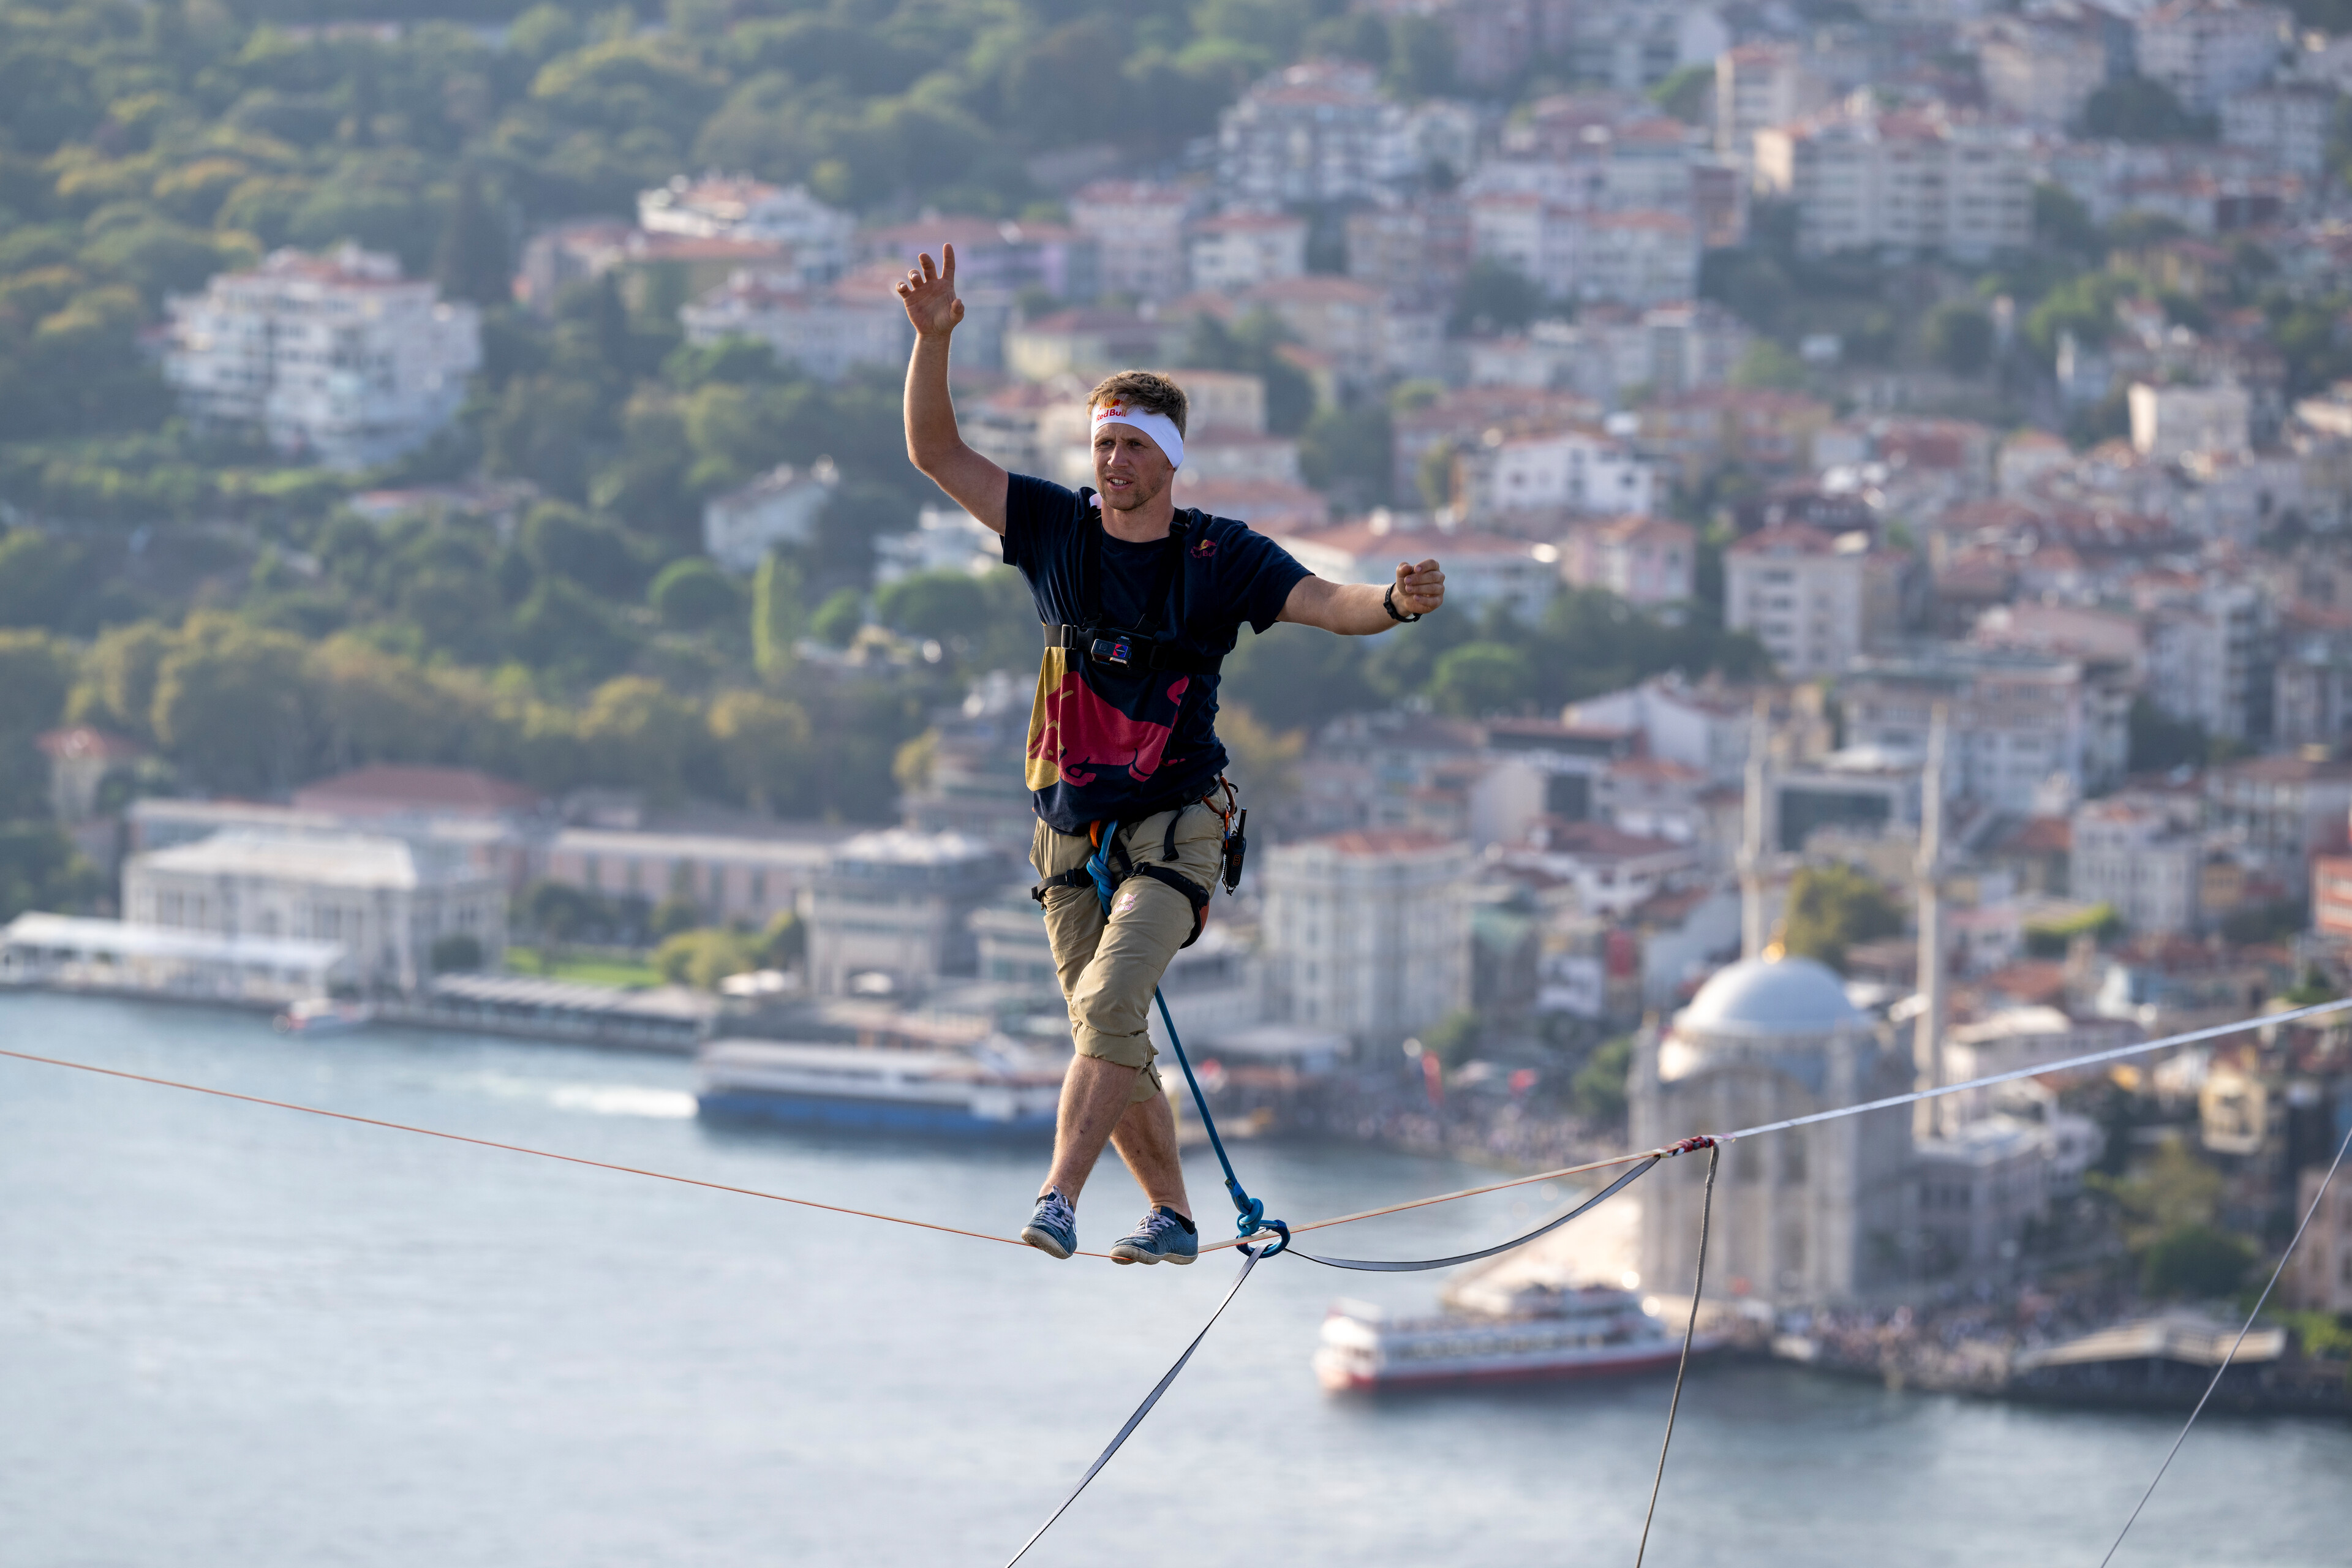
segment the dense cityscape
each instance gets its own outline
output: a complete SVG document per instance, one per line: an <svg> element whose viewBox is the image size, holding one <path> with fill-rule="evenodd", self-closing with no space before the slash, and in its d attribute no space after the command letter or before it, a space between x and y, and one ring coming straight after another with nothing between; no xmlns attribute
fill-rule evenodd
<svg viewBox="0 0 2352 1568"><path fill-rule="evenodd" d="M292 1031L402 1027L698 1056L705 1113L887 1068L954 1084L974 1118L1050 1128L1071 1022L1031 889L1028 741L1037 613L996 537L909 466L898 385L916 336L892 283L951 244L966 309L951 369L963 439L1010 471L1091 485L1090 389L1114 370L1165 369L1191 398L1175 505L1244 521L1333 583L1384 584L1401 559L1444 562L1444 610L1377 639L1247 634L1224 667L1219 721L1253 843L1247 876L1168 971L1165 994L1217 1113L1248 1137L1347 1141L1528 1172L2003 1073L2010 1081L1759 1141L1652 1175L1622 1259L1626 1289L1686 1304L1706 1193L1713 1342L1836 1374L2020 1400L2186 1409L2230 1352L2225 1405L2342 1417L2352 1404L2352 1187L2328 1179L2352 1127L2352 1014L2305 1017L2089 1067L2070 1059L2352 994L2352 10L2334 0L2043 0L1933 6L1905 0L1210 0L1196 8L672 0L666 9L7 0L0 48L0 985L241 1007ZM1454 1283L1448 1310L1509 1317L1569 1274ZM2259 1329L2230 1342L2284 1257Z"/></svg>

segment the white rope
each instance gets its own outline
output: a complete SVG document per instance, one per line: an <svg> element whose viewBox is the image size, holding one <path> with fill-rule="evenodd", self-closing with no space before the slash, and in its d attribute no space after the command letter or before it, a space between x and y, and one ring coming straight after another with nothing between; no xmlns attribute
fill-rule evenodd
<svg viewBox="0 0 2352 1568"><path fill-rule="evenodd" d="M2312 1201L2255 1305L2147 1489L2101 1562L2100 1568L2106 1568L2158 1487L2222 1378L2284 1273L2284 1269L2325 1199L2326 1193L2344 1160L2347 1149L2352 1147L2352 1131L2347 1132Z"/></svg>
<svg viewBox="0 0 2352 1568"><path fill-rule="evenodd" d="M2265 1015L2064 1059L2026 1067L1956 1084L1927 1089L1747 1128L1719 1138L1738 1139L1783 1131L2024 1079L2115 1060L2270 1026L2294 1022L2309 1017L2352 1009L2352 996L2279 1013Z"/></svg>

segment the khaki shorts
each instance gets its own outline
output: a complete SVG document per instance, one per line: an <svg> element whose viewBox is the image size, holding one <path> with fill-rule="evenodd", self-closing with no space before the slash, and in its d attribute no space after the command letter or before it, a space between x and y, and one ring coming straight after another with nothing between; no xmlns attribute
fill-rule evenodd
<svg viewBox="0 0 2352 1568"><path fill-rule="evenodd" d="M1083 1055L1140 1069L1130 1101L1142 1102L1164 1092L1148 1028L1153 994L1172 956L1194 931L1193 905L1181 891L1151 878L1136 875L1120 883L1107 921L1093 886L1051 888L1045 895L1045 918L1061 986L1070 1010L1076 1050ZM1167 865L1203 889L1213 889L1220 869L1223 818L1206 804L1196 803L1175 813L1160 813L1136 824L1121 837L1132 863ZM1042 879L1082 867L1093 852L1087 837L1060 834L1040 821L1033 838L1032 864ZM1165 856L1171 816L1176 822L1173 859Z"/></svg>

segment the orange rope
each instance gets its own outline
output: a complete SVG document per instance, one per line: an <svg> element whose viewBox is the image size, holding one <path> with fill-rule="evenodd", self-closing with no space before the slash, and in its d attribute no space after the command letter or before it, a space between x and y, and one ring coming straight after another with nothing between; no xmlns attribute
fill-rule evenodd
<svg viewBox="0 0 2352 1568"><path fill-rule="evenodd" d="M82 1063L0 1048L0 1057L77 1070L453 1142L679 1184L1016 1247L1026 1246L1018 1240L939 1224L782 1195L772 1193L395 1122ZM1108 1254L1087 1252L1079 1255L1107 1258Z"/></svg>

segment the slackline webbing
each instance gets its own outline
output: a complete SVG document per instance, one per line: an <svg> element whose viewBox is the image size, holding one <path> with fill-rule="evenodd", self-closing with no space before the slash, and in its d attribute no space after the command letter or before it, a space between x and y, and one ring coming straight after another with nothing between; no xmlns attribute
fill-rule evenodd
<svg viewBox="0 0 2352 1568"><path fill-rule="evenodd" d="M1681 1394L1687 1371L1702 1300L1705 1267L1711 1225L1712 1194L1719 1165L1721 1147L1717 1144L1711 1146L1704 1194L1696 1273L1690 1308L1651 1495L1637 1551L1635 1568L1641 1568L1657 1507Z"/></svg>
<svg viewBox="0 0 2352 1568"><path fill-rule="evenodd" d="M2101 1562L2100 1568L2107 1568L2160 1482L2218 1386L2281 1278L2286 1265L2324 1202L2326 1192L2352 1143L2352 1130L2348 1130L2302 1220L2254 1306L2148 1485Z"/></svg>
<svg viewBox="0 0 2352 1568"><path fill-rule="evenodd" d="M0 1048L0 1058L74 1069L109 1077L443 1140L814 1209L1016 1247L1025 1246L1020 1240L921 1220L817 1202L764 1191L368 1117L95 1065ZM1106 1253L1081 1253L1085 1256L1108 1258Z"/></svg>
<svg viewBox="0 0 2352 1568"><path fill-rule="evenodd" d="M1370 1260L1327 1258L1308 1253L1292 1246L1284 1249L1314 1263L1342 1269L1381 1272L1408 1272L1430 1270L1479 1260L1521 1247L1569 1223L1612 1196L1653 1168L1666 1154L1654 1152L1596 1194L1528 1233L1479 1250L1445 1258L1417 1260Z"/></svg>
<svg viewBox="0 0 2352 1568"><path fill-rule="evenodd" d="M1013 1568L1070 1507L1141 1423L1182 1371L1219 1318L1237 1294L1265 1251L1257 1247L1243 1247L1244 1262L1231 1287L1190 1343L1146 1396L1060 1504L1007 1562L1006 1568Z"/></svg>

